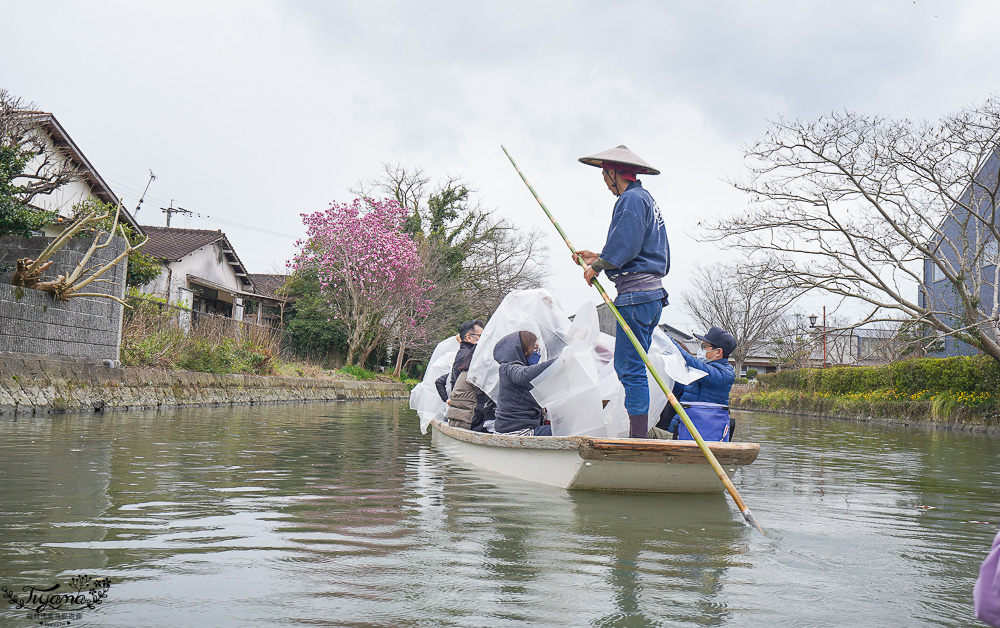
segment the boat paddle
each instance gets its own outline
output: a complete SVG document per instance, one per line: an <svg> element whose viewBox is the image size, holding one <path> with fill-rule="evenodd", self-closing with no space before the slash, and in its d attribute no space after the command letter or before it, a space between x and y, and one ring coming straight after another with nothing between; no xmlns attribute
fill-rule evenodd
<svg viewBox="0 0 1000 628"><path fill-rule="evenodd" d="M691 434L748 523L764 534L763 530L718 461L705 442L676 397L652 364L648 355L603 288L595 277L590 284L595 287L638 353L647 368ZM521 178L567 245L581 267L587 267L582 259L575 255L576 251L568 237L527 179L505 147L500 146Z"/></svg>

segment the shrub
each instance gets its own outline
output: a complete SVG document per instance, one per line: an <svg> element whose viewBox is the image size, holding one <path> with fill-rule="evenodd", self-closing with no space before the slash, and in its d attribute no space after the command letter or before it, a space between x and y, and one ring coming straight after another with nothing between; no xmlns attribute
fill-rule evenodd
<svg viewBox="0 0 1000 628"><path fill-rule="evenodd" d="M280 352L280 334L277 330L216 317L200 317L190 334L186 334L178 327L174 318L178 310L149 299L130 294L129 302L132 308L126 311L122 342L122 360L125 365L178 369L220 374L231 373L242 373L266 375L274 372Z"/></svg>
<svg viewBox="0 0 1000 628"><path fill-rule="evenodd" d="M378 378L378 375L370 371L359 366L351 365L347 365L338 370L343 373L345 373L359 380L369 380Z"/></svg>
<svg viewBox="0 0 1000 628"><path fill-rule="evenodd" d="M910 395L921 391L942 392L947 391L992 392L1000 390L1000 364L985 355L937 359L914 359L877 367L837 367L826 369L800 369L760 375L759 380L770 387L804 391L842 394L870 392L880 390L893 389Z"/></svg>
<svg viewBox="0 0 1000 628"><path fill-rule="evenodd" d="M731 397L732 407L780 410L826 414L830 415L899 417L941 420L959 420L976 419L989 421L998 411L998 396L987 392L943 391L935 393L925 390L909 394L890 388L873 391L842 394L770 388L762 391L755 391Z"/></svg>

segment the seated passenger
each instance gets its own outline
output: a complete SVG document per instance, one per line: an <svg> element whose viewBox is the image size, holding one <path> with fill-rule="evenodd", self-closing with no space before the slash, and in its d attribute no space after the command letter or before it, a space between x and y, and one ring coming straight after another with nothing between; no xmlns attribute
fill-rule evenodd
<svg viewBox="0 0 1000 628"><path fill-rule="evenodd" d="M499 340L494 349L494 357L499 364L499 383L497 395L495 433L522 435L548 436L552 435L551 426L542 424L542 409L531 395L531 381L553 363L554 359L538 363L540 357L536 335L528 331L520 331L508 335Z"/></svg>
<svg viewBox="0 0 1000 628"><path fill-rule="evenodd" d="M470 351L465 354L465 360L460 364L456 364L458 375L448 401L448 408L445 414L450 426L465 429L473 429L474 422L483 423L481 418L477 421L477 407L478 397L483 393L467 379L469 367L474 353Z"/></svg>
<svg viewBox="0 0 1000 628"><path fill-rule="evenodd" d="M683 387L683 394L677 395L677 386L673 389L680 402L706 402L729 406L729 394L735 381L735 371L728 361L728 357L737 346L737 342L731 334L717 326L712 328L704 335L694 334L702 343L702 357L691 356L678 342L674 341L675 345L679 348L688 366L706 372L705 376ZM656 426L662 429L666 425L670 425L666 429L676 435L680 421L669 402Z"/></svg>
<svg viewBox="0 0 1000 628"><path fill-rule="evenodd" d="M459 329L458 339L460 344L450 372L444 374L435 381L436 388L442 400L447 402L453 389L457 382L459 371L459 364L463 363L467 364L471 363L471 356L483 332L483 323L477 319L463 322Z"/></svg>
<svg viewBox="0 0 1000 628"><path fill-rule="evenodd" d="M486 432L485 422L493 418L493 401L477 387L467 380L467 374L473 358L475 349L483 331L483 324L478 320L471 320L462 324L459 333L460 347L456 355L451 372L441 376L435 381L439 396L450 406L445 415L449 421L449 425L479 432Z"/></svg>

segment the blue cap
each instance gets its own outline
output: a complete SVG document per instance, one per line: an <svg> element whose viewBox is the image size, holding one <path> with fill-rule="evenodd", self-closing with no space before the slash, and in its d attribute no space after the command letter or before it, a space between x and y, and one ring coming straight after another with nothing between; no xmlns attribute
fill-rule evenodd
<svg viewBox="0 0 1000 628"><path fill-rule="evenodd" d="M702 341L722 349L726 358L737 348L738 344L734 337L731 334L720 327L712 327L705 335L694 334L695 337Z"/></svg>

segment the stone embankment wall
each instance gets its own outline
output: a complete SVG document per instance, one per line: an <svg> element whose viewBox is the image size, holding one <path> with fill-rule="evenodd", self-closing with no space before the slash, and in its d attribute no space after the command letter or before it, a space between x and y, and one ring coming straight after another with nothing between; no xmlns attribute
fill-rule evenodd
<svg viewBox="0 0 1000 628"><path fill-rule="evenodd" d="M244 375L223 375L126 367L115 369L91 362L52 359L44 356L0 355L0 416L43 414L58 412L89 412L114 409L123 410L206 405L220 405L391 398L406 398L409 390L400 383Z"/></svg>
<svg viewBox="0 0 1000 628"><path fill-rule="evenodd" d="M49 293L10 285L17 259L26 257L35 259L52 240L40 237L26 239L12 236L0 237L0 351L8 352L66 356L117 361L119 357L123 308L121 304L110 299L97 297L77 297L64 301L55 301ZM86 253L92 242L90 237L70 240L53 257L53 266L46 271L46 276L69 275ZM84 288L83 292L109 294L122 298L125 293L127 264L123 261ZM88 266L101 265L112 260L127 247L124 239L116 236L109 246L98 250L88 262Z"/></svg>

